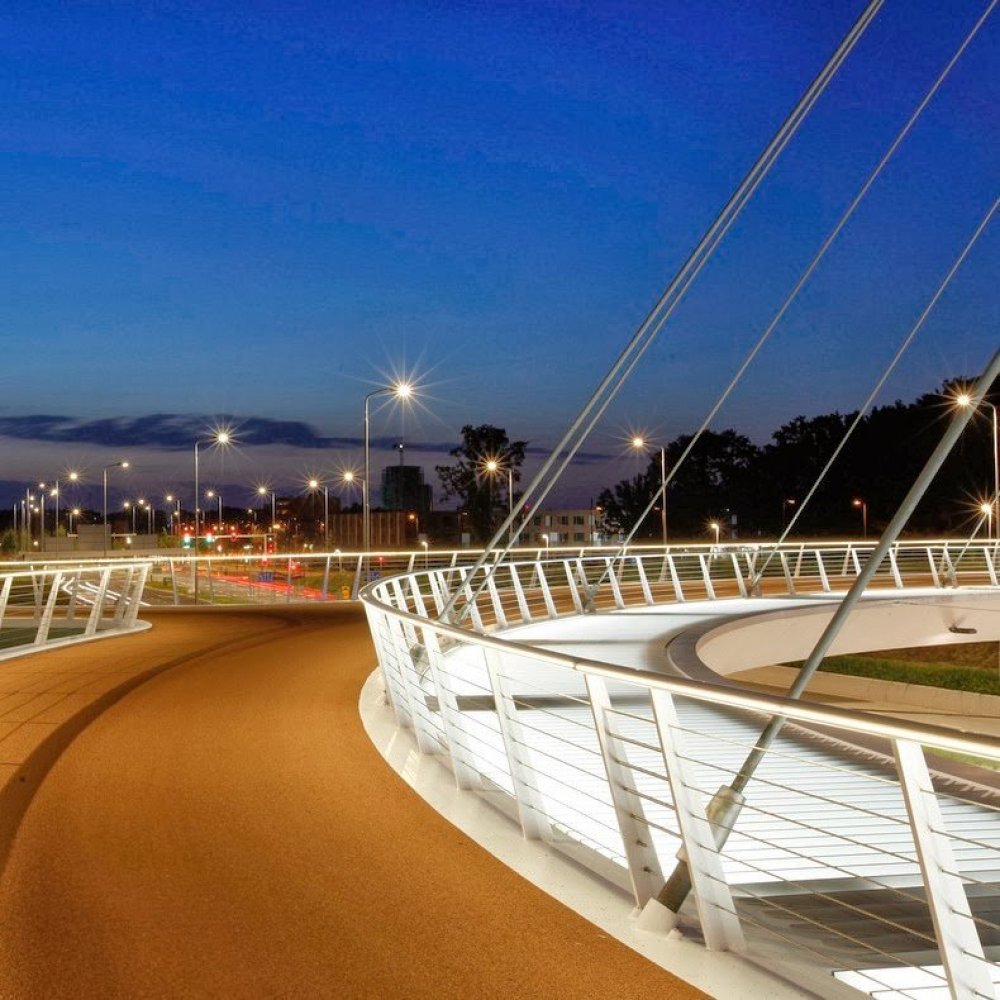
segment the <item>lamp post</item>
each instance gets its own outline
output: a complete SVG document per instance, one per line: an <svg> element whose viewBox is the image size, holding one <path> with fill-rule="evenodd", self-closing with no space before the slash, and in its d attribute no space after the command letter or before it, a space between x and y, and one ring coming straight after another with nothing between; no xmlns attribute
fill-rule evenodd
<svg viewBox="0 0 1000 1000"><path fill-rule="evenodd" d="M168 503L175 505L170 516L170 531L179 535L181 531L181 512L180 499L171 494L167 494L164 499Z"/></svg>
<svg viewBox="0 0 1000 1000"><path fill-rule="evenodd" d="M861 498L855 498L852 502L853 507L860 508L862 516L863 538L867 539L867 502Z"/></svg>
<svg viewBox="0 0 1000 1000"><path fill-rule="evenodd" d="M194 441L194 553L197 558L198 547L200 512L199 446L203 444L225 446L231 441L231 435L226 431L219 431L211 437ZM194 603L198 604L199 578L197 560L193 563L194 571L194 582L193 589Z"/></svg>
<svg viewBox="0 0 1000 1000"><path fill-rule="evenodd" d="M708 526L714 533L714 543L717 548L720 542L720 533L721 527L719 521L711 521Z"/></svg>
<svg viewBox="0 0 1000 1000"><path fill-rule="evenodd" d="M992 532L993 504L989 502L985 501L980 504L980 513L986 518L988 526L988 536L992 539Z"/></svg>
<svg viewBox="0 0 1000 1000"><path fill-rule="evenodd" d="M660 462L660 494L661 498L660 513L662 543L665 547L668 541L666 505L666 468L665 447L659 446ZM631 440L632 447L639 451L645 451L649 443L642 436L636 435Z"/></svg>
<svg viewBox="0 0 1000 1000"><path fill-rule="evenodd" d="M126 459L118 462L109 464L103 467L102 477L103 483L103 554L107 555L109 544L108 521L108 473L110 469L117 468L121 468L125 469L129 468L129 463Z"/></svg>
<svg viewBox="0 0 1000 1000"><path fill-rule="evenodd" d="M992 415L992 444L994 477L993 494L991 501L992 512L989 519L990 529L990 539L994 537L993 532L995 523L1000 532L1000 520L992 515L1000 515L1000 434L998 434L998 411L997 406L983 399L980 405L990 408ZM971 395L964 391L954 398L957 405L964 408L971 405Z"/></svg>
<svg viewBox="0 0 1000 1000"><path fill-rule="evenodd" d="M60 502L61 491L59 479L56 479L52 490L50 494L54 499L54 526L53 535L57 537L59 524ZM70 482L76 483L79 479L79 473L75 471L71 471L66 475Z"/></svg>
<svg viewBox="0 0 1000 1000"><path fill-rule="evenodd" d="M787 520L787 511L789 507L795 506L797 502L795 498L788 497L783 499L781 509L781 528L783 533Z"/></svg>
<svg viewBox="0 0 1000 1000"><path fill-rule="evenodd" d="M261 485L256 488L257 496L264 497L270 494L271 504L271 518L270 525L272 534L276 529L276 506L275 493L266 486ZM264 545L264 549L265 555L267 550L267 538L268 532L265 530Z"/></svg>
<svg viewBox="0 0 1000 1000"><path fill-rule="evenodd" d="M200 517L200 491L199 468L199 446L206 444L212 446L220 445L225 446L231 441L231 435L226 431L220 431L211 437L194 441L194 496L195 500L194 513L194 537L195 553L197 553ZM197 597L197 573L195 579L195 589Z"/></svg>
<svg viewBox="0 0 1000 1000"><path fill-rule="evenodd" d="M492 480L501 469L506 472L507 483L508 517L509 524L508 531L508 541L512 542L513 532L513 468L508 464L504 469L497 458L487 458L483 464L484 471L491 477L490 508L492 516Z"/></svg>
<svg viewBox="0 0 1000 1000"><path fill-rule="evenodd" d="M322 490L324 498L324 529L323 533L324 541L324 550L329 549L329 487L325 484L321 484L317 478L311 478L308 485L311 491Z"/></svg>
<svg viewBox="0 0 1000 1000"><path fill-rule="evenodd" d="M424 556L424 567L426 571L428 567L428 541L425 539L419 541L419 543L423 550Z"/></svg>
<svg viewBox="0 0 1000 1000"><path fill-rule="evenodd" d="M362 534L364 535L365 527L366 523L364 513L367 509L368 500L367 497L367 480L361 478L363 520L362 525ZM359 477L351 470L347 470L342 475L342 479L344 483L351 485L358 481ZM364 536L362 540L363 550L367 552Z"/></svg>
<svg viewBox="0 0 1000 1000"><path fill-rule="evenodd" d="M366 554L370 549L370 492L368 488L370 481L370 399L380 395L390 395L404 401L413 395L413 387L410 383L403 381L390 386L381 387L367 394L364 398L364 468L363 491L363 549Z"/></svg>
<svg viewBox="0 0 1000 1000"><path fill-rule="evenodd" d="M216 535L221 536L223 532L223 499L221 494L209 489L206 493L206 499L217 499L217 508L218 506Z"/></svg>
<svg viewBox="0 0 1000 1000"><path fill-rule="evenodd" d="M73 530L73 518L79 518L81 512L80 508L72 508L68 514L68 534L72 534Z"/></svg>
<svg viewBox="0 0 1000 1000"><path fill-rule="evenodd" d="M45 529L46 525L45 510L45 501L46 491L48 488L45 482L38 482L39 494L39 505L40 509L39 530L39 541L40 551L44 551L46 546L45 541Z"/></svg>

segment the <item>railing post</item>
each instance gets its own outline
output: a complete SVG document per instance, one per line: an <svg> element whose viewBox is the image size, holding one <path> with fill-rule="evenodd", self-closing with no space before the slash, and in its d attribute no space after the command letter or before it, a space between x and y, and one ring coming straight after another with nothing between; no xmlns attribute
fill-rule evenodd
<svg viewBox="0 0 1000 1000"><path fill-rule="evenodd" d="M711 578L707 560L704 553L698 553L698 559L701 570L702 578L708 599L715 600L715 593Z"/></svg>
<svg viewBox="0 0 1000 1000"><path fill-rule="evenodd" d="M129 589L128 606L125 622L127 628L134 628L136 623L141 604L142 597L150 568L148 564L142 564L138 567L138 571L134 576L134 581Z"/></svg>
<svg viewBox="0 0 1000 1000"><path fill-rule="evenodd" d="M130 565L125 571L125 578L120 590L117 594L115 609L113 617L113 623L115 627L120 627L123 625L128 604L128 595L135 570L134 566Z"/></svg>
<svg viewBox="0 0 1000 1000"><path fill-rule="evenodd" d="M63 576L62 571L56 571L52 578L50 590L43 610L34 641L34 645L43 645L47 640L51 625L62 582Z"/></svg>
<svg viewBox="0 0 1000 1000"><path fill-rule="evenodd" d="M6 612L13 583L13 576L9 575L4 579L2 587L0 590L0 629L3 625L3 620Z"/></svg>
<svg viewBox="0 0 1000 1000"><path fill-rule="evenodd" d="M822 591L828 594L831 590L830 583L824 562L822 550L818 549L813 551L817 562L818 573L820 578Z"/></svg>
<svg viewBox="0 0 1000 1000"><path fill-rule="evenodd" d="M654 716L683 846L684 857L691 880L706 945L710 950L745 951L745 942L718 848L704 807L686 768L682 735L673 698L668 691L651 690Z"/></svg>
<svg viewBox="0 0 1000 1000"><path fill-rule="evenodd" d="M516 565L512 562L508 566L512 584L516 598L522 623L530 623L532 618L522 582L519 575Z"/></svg>
<svg viewBox="0 0 1000 1000"><path fill-rule="evenodd" d="M89 637L96 634L102 616L104 604L111 577L112 571L110 567L103 567L100 571L100 580L84 634Z"/></svg>
<svg viewBox="0 0 1000 1000"><path fill-rule="evenodd" d="M529 839L551 839L552 830L540 795L534 786L532 776L531 751L526 742L522 728L517 718L517 705L510 689L510 681L502 674L500 653L484 647L483 652L493 693L499 726L504 745L518 809L519 820L524 836Z"/></svg>
<svg viewBox="0 0 1000 1000"><path fill-rule="evenodd" d="M604 763L613 805L623 843L636 904L641 910L650 899L654 899L662 886L664 879L652 841L650 826L646 823L642 799L630 789L625 754L620 742L610 731L607 715L612 706L607 685L602 678L588 674L584 674L602 759Z"/></svg>
<svg viewBox="0 0 1000 1000"><path fill-rule="evenodd" d="M331 570L331 556L327 555L325 559L321 588L321 600L325 602L328 598L330 572Z"/></svg>
<svg viewBox="0 0 1000 1000"><path fill-rule="evenodd" d="M416 737L417 745L420 752L429 755L439 755L443 750L437 735L428 725L423 713L418 709L418 703L425 709L425 693L422 683L422 676L413 659L413 644L409 643L400 618L387 618L386 631L389 646L396 668L405 706ZM387 689L392 692L392 686L387 684Z"/></svg>
<svg viewBox="0 0 1000 1000"><path fill-rule="evenodd" d="M557 612L545 573L543 563L536 561L535 566L537 584L542 593L546 610L549 618L557 618Z"/></svg>
<svg viewBox="0 0 1000 1000"><path fill-rule="evenodd" d="M487 579L487 588L493 609L496 628L506 628L507 624L507 620L498 589L496 585L496 573L491 571Z"/></svg>
<svg viewBox="0 0 1000 1000"><path fill-rule="evenodd" d="M67 623L75 622L76 608L80 583L80 575L81 571L78 569L70 577L67 584L69 591L69 599L66 612L66 619Z"/></svg>
<svg viewBox="0 0 1000 1000"><path fill-rule="evenodd" d="M168 559L168 564L170 576L173 603L174 607L179 605L179 599L174 558Z"/></svg>
<svg viewBox="0 0 1000 1000"><path fill-rule="evenodd" d="M893 748L903 795L940 953L952 996L957 999L995 996L990 971L944 826L944 821L921 746L909 740L893 739Z"/></svg>
<svg viewBox="0 0 1000 1000"><path fill-rule="evenodd" d="M458 707L457 700L442 662L442 656L436 632L424 628L422 637L429 664L429 671L438 700L438 707L447 742L449 754L453 763L455 780L458 787L465 790L482 789L482 781L478 770L466 759L467 754L460 735L465 735L461 720L461 712Z"/></svg>

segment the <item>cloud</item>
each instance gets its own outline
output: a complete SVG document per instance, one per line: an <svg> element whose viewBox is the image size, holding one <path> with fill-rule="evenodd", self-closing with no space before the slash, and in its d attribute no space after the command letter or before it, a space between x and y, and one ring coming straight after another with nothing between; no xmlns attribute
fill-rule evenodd
<svg viewBox="0 0 1000 1000"><path fill-rule="evenodd" d="M155 413L139 417L109 418L89 421L67 416L43 414L0 418L0 436L18 440L96 445L111 448L150 448L172 451L191 449L195 440L211 434L210 427L232 427L236 443L242 447L281 445L307 450L361 449L364 441L359 437L323 436L307 423L254 416L238 417L230 415L204 416ZM446 442L406 442L406 452L442 454L456 446L457 440ZM611 456L593 452L579 452L573 461L583 464L606 461ZM399 440L390 436L371 439L373 449L391 449ZM531 455L548 456L548 449L532 445L526 451Z"/></svg>

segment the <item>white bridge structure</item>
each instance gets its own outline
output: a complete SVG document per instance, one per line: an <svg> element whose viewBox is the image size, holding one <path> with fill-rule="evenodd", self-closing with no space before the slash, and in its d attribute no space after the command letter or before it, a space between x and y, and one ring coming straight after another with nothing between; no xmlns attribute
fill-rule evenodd
<svg viewBox="0 0 1000 1000"><path fill-rule="evenodd" d="M136 559L66 562L51 565L0 564L0 660L59 645L124 634L147 627L138 618L143 592L151 566L148 561Z"/></svg>
<svg viewBox="0 0 1000 1000"><path fill-rule="evenodd" d="M519 824L525 838L568 855L631 895L641 924L667 932L675 926L710 950L733 952L778 974L810 996L996 997L1000 972L1000 741L993 735L936 726L762 692L725 679L736 670L803 659L809 650L873 548L867 544L805 544L781 547L754 595L748 589L770 547L750 545L631 550L621 561L595 552L521 558L477 570L457 564L377 580L362 591L388 701L398 727L411 730L419 750L449 767L459 788L486 798ZM845 652L1000 638L999 555L995 543L897 543L832 649ZM740 795L728 790L767 722L777 716L788 720ZM993 721L1000 717L1000 698L969 695ZM670 894L682 858L692 892Z"/></svg>

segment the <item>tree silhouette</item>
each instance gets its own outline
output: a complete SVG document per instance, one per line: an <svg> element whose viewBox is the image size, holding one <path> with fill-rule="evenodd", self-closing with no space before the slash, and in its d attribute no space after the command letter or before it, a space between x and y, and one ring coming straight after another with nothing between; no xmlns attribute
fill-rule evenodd
<svg viewBox="0 0 1000 1000"><path fill-rule="evenodd" d="M487 542L501 522L508 506L508 469L514 483L519 482L527 441L509 441L506 430L487 424L477 426L465 425L462 429L462 443L448 453L458 460L454 465L437 466L435 470L442 485L444 499L457 498L468 519L468 524L476 540L483 543ZM497 470L491 474L485 465L491 460L497 462Z"/></svg>

